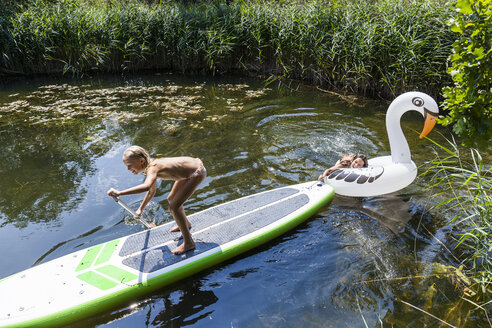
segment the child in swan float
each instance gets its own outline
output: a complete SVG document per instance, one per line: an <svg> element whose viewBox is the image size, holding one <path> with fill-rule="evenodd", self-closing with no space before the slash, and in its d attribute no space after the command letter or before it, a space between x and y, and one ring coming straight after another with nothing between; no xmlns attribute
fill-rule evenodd
<svg viewBox="0 0 492 328"><path fill-rule="evenodd" d="M367 167L368 165L368 161L366 156L361 154L356 155L351 153L350 154L342 155L338 163L335 165L325 170L323 174L319 176L318 180L322 181L329 173L336 169L345 168L358 168Z"/></svg>
<svg viewBox="0 0 492 328"><path fill-rule="evenodd" d="M350 168L359 168L368 167L368 161L366 156L362 154L357 154L359 155L355 156L350 166Z"/></svg>

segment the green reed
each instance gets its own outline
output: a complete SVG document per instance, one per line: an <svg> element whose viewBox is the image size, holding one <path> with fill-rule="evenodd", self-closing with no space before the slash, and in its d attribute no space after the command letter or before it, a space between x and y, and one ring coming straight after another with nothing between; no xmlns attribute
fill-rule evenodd
<svg viewBox="0 0 492 328"><path fill-rule="evenodd" d="M429 179L428 187L432 192L434 199L443 199L433 206L440 213L451 219L457 238L456 249L465 255L462 263L467 273L471 274L470 281L475 290L485 292L490 289L492 281L492 187L492 167L485 160L477 149L468 149L463 153L454 141L449 141L450 148L435 143L446 155L437 157L428 163L429 165L424 175Z"/></svg>
<svg viewBox="0 0 492 328"><path fill-rule="evenodd" d="M444 22L454 13L438 0L321 1L317 0L302 2L274 1L244 1L176 2L104 0L33 0L26 5L15 8L13 12L0 11L0 56L0 74L68 72L75 74L84 74L92 71L117 72L147 69L206 74L249 73L300 79L313 83L351 89L356 92L390 98L405 90L418 89L438 96L442 87L451 83L446 71L446 63L455 37Z"/></svg>

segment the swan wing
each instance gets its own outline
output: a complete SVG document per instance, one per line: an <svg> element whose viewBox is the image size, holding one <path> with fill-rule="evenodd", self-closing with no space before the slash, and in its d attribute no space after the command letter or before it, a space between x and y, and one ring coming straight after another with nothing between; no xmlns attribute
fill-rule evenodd
<svg viewBox="0 0 492 328"><path fill-rule="evenodd" d="M359 184L371 183L381 177L384 172L384 166L370 166L365 168L343 168L334 170L330 174L325 177L325 182L329 183L330 180L342 180L346 182L353 182L355 181Z"/></svg>

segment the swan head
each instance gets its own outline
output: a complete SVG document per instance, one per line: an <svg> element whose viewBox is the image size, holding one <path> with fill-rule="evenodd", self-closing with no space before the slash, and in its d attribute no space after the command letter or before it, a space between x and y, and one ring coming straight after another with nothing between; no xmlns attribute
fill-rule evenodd
<svg viewBox="0 0 492 328"><path fill-rule="evenodd" d="M421 92L413 91L411 92L407 92L397 97L392 103L392 105L395 105L401 110L400 115L407 111L413 110L417 111L421 113L425 120L424 127L420 136L420 138L423 138L432 130L436 123L436 119L438 118L439 110L438 106L436 102L433 98L426 94Z"/></svg>
<svg viewBox="0 0 492 328"><path fill-rule="evenodd" d="M424 123L424 127L419 137L421 139L423 138L432 130L436 123L436 119L438 118L439 110L438 106L434 99L426 94L419 92L415 92L420 95L415 95L412 99L412 103L416 110L420 112L424 117L425 121Z"/></svg>
<svg viewBox="0 0 492 328"><path fill-rule="evenodd" d="M401 129L399 122L401 117L405 112L414 110L421 113L425 120L424 127L420 135L420 138L424 138L433 128L435 126L439 111L438 106L434 99L428 95L421 92L413 91L402 94L393 100L388 109L386 117L386 125L391 148L393 162L399 163L404 162L411 162L411 157L409 147Z"/></svg>
<svg viewBox="0 0 492 328"><path fill-rule="evenodd" d="M423 138L432 130L436 123L436 119L438 118L439 110L438 106L434 99L428 95L424 93L420 92L408 92L400 96L407 98L405 100L410 101L408 104L408 110L415 110L421 113L425 120L424 127L419 137L419 138Z"/></svg>

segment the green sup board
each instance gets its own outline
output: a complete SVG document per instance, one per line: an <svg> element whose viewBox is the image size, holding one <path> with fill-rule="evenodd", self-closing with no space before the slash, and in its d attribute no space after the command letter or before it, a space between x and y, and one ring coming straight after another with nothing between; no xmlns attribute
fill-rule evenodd
<svg viewBox="0 0 492 328"><path fill-rule="evenodd" d="M130 303L141 296L240 254L279 236L307 219L330 201L334 194L333 188L321 182L309 182L259 193L216 206L189 216L192 227L191 232L197 248L182 255L174 255L170 252L182 241L180 232L168 232L174 221L155 228L126 236L84 249L41 264L0 280L0 327L51 327L66 324Z"/></svg>

